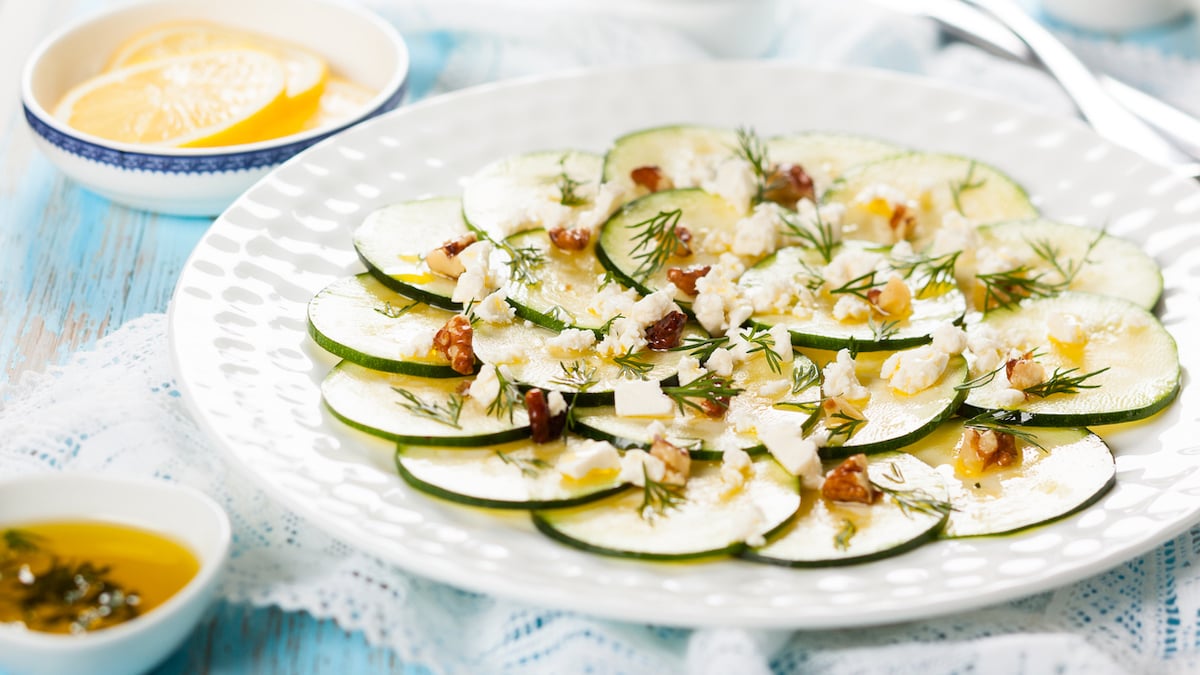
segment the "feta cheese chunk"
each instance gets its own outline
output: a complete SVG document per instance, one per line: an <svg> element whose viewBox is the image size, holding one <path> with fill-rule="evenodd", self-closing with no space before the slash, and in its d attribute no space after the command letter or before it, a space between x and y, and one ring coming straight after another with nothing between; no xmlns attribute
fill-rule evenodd
<svg viewBox="0 0 1200 675"><path fill-rule="evenodd" d="M710 180L704 181L701 186L705 191L722 197L741 213L749 210L751 201L757 192L757 181L753 168L748 161L738 158L730 158L717 166L715 176Z"/></svg>
<svg viewBox="0 0 1200 675"><path fill-rule="evenodd" d="M549 411L551 417L556 417L561 414L567 412L568 407L562 394L557 391L550 391L547 398L547 403Z"/></svg>
<svg viewBox="0 0 1200 675"><path fill-rule="evenodd" d="M719 376L727 378L732 376L734 362L733 355L727 348L716 348L705 363L705 368Z"/></svg>
<svg viewBox="0 0 1200 675"><path fill-rule="evenodd" d="M768 332L772 340L772 349L780 358L783 363L791 363L794 358L794 351L792 345L790 332L785 325L780 324L772 327Z"/></svg>
<svg viewBox="0 0 1200 675"><path fill-rule="evenodd" d="M590 330L571 328L563 329L558 335L544 340L550 354L558 358L568 358L592 347L596 343L595 334Z"/></svg>
<svg viewBox="0 0 1200 675"><path fill-rule="evenodd" d="M491 268L491 259L494 249L491 243L487 241L477 241L469 246L460 253L458 257L464 268L464 272L459 276L451 298L454 302L465 303L482 300L497 286L497 280Z"/></svg>
<svg viewBox="0 0 1200 675"><path fill-rule="evenodd" d="M467 391L471 399L486 407L496 400L500 392L500 385L497 375L496 367L491 364L484 364Z"/></svg>
<svg viewBox="0 0 1200 675"><path fill-rule="evenodd" d="M870 397L870 391L860 383L855 370L855 363L847 349L842 349L837 354L835 359L827 364L823 370L822 394L827 398L839 397L855 401L860 401Z"/></svg>
<svg viewBox="0 0 1200 675"><path fill-rule="evenodd" d="M633 449L627 451L621 459L619 480L630 483L638 487L644 487L646 477L655 482L661 482L666 472L666 466L661 460L640 449Z"/></svg>
<svg viewBox="0 0 1200 675"><path fill-rule="evenodd" d="M813 489L819 488L823 479L822 468L816 443L809 439L803 438L799 425L775 424L759 430L758 436L769 452L783 468L793 475L800 477L805 487Z"/></svg>
<svg viewBox="0 0 1200 675"><path fill-rule="evenodd" d="M397 354L401 359L426 357L433 348L434 338L437 332L436 328L431 327L426 329L415 329L409 330L399 336L397 342Z"/></svg>
<svg viewBox="0 0 1200 675"><path fill-rule="evenodd" d="M894 353L883 363L880 373L881 377L888 380L893 389L902 393L911 395L924 390L936 383L948 365L949 355L945 352L937 349L931 345L926 345L913 349Z"/></svg>
<svg viewBox="0 0 1200 675"><path fill-rule="evenodd" d="M507 296L506 291L502 288L488 295L473 308L475 315L482 320L494 324L503 324L510 323L515 315L515 309L506 302Z"/></svg>
<svg viewBox="0 0 1200 675"><path fill-rule="evenodd" d="M750 216L739 221L736 226L732 248L732 252L738 255L760 257L774 252L777 246L778 233L781 222L778 205L767 203L756 206Z"/></svg>
<svg viewBox="0 0 1200 675"><path fill-rule="evenodd" d="M681 311L674 300L677 290L673 283L669 283L661 289L650 294L635 302L631 309L630 318L643 328L658 321L669 313Z"/></svg>
<svg viewBox="0 0 1200 675"><path fill-rule="evenodd" d="M951 355L961 354L967 347L968 341L966 332L948 321L936 327L932 334L932 345L935 350Z"/></svg>
<svg viewBox="0 0 1200 675"><path fill-rule="evenodd" d="M1051 340L1065 346L1079 346L1087 343L1087 337L1079 320L1075 316L1056 313L1052 313L1047 318L1047 337Z"/></svg>
<svg viewBox="0 0 1200 675"><path fill-rule="evenodd" d="M616 416L625 417L673 417L675 409L675 404L668 396L661 391L658 382L638 380L621 380L614 385L614 400Z"/></svg>
<svg viewBox="0 0 1200 675"><path fill-rule="evenodd" d="M706 371L701 365L698 359L692 356L686 354L680 357L677 368L677 377L680 385L685 385L698 379L704 375Z"/></svg>
<svg viewBox="0 0 1200 675"><path fill-rule="evenodd" d="M558 470L562 475L579 480L594 472L618 471L622 469L622 459L620 453L611 443L589 439L576 440L572 439L568 444L567 451L558 463Z"/></svg>
<svg viewBox="0 0 1200 675"><path fill-rule="evenodd" d="M720 473L722 488L722 496L726 497L740 489L753 474L753 462L750 456L741 448L730 448L723 451Z"/></svg>

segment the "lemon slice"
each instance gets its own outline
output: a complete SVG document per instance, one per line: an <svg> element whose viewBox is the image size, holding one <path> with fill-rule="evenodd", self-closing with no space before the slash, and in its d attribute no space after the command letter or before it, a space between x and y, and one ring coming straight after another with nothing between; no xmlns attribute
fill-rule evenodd
<svg viewBox="0 0 1200 675"><path fill-rule="evenodd" d="M321 97L316 111L304 120L300 130L306 131L332 125L350 118L361 112L374 96L374 91L357 83L334 76L329 78Z"/></svg>
<svg viewBox="0 0 1200 675"><path fill-rule="evenodd" d="M275 128L271 137L292 133L298 130L305 119L316 110L329 76L329 67L321 57L301 47L263 35L200 21L186 21L159 25L132 37L116 50L109 63L108 71L136 64L198 52L236 48L252 48L271 54L282 62L287 74L286 95L293 113Z"/></svg>
<svg viewBox="0 0 1200 675"><path fill-rule="evenodd" d="M68 92L55 111L56 117L77 130L114 141L160 146L205 147L239 144L265 139L289 112L285 90L287 73L278 59L265 52L247 49L206 52L152 61L115 70L87 81Z"/></svg>

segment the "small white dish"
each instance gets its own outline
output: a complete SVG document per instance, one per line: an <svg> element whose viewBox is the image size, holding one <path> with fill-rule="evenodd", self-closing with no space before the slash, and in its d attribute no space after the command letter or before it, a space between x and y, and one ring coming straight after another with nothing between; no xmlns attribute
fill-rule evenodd
<svg viewBox="0 0 1200 675"><path fill-rule="evenodd" d="M1045 11L1054 17L1084 29L1106 32L1124 32L1145 28L1178 18L1188 10L1189 0L1041 0Z"/></svg>
<svg viewBox="0 0 1200 675"><path fill-rule="evenodd" d="M89 474L55 473L0 481L0 527L50 521L83 520L126 525L165 535L189 548L201 564L195 577L164 604L126 623L84 635L66 635L42 633L0 623L0 671L49 675L87 672L92 675L118 675L144 672L163 660L189 635L211 603L232 542L229 517L212 499L192 488L155 481Z"/></svg>
<svg viewBox="0 0 1200 675"><path fill-rule="evenodd" d="M60 170L89 189L119 203L147 210L180 215L215 215L272 168L307 147L343 129L396 107L404 94L410 64L406 44L393 26L360 6L329 0L154 0L107 10L83 19L46 38L32 53L22 75L22 99L25 116L39 147ZM340 124L257 143L214 148L158 148L115 142L80 132L55 119L51 111L70 88L99 73L113 51L130 36L158 24L187 19L205 20L250 30L305 46L324 57L332 70L379 92L359 115Z"/></svg>

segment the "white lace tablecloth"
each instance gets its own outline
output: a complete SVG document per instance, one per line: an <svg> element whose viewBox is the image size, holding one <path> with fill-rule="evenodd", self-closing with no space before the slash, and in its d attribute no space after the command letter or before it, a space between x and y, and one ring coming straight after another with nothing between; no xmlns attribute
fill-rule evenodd
<svg viewBox="0 0 1200 675"><path fill-rule="evenodd" d="M62 366L24 375L0 389L0 476L68 469L144 475L194 485L225 505L234 523L235 546L223 592L227 599L308 611L364 633L370 642L392 647L404 661L422 664L437 672L608 673L1039 673L1200 672L1200 527L1103 575L1048 593L966 614L881 628L797 633L716 629L693 631L611 622L461 591L412 576L343 545L277 505L230 466L191 420L176 385L168 356L165 316L154 314L132 321ZM421 96L514 76L589 65L705 58L705 51L687 37L664 26L630 21L616 13L605 13L585 22L544 12L535 4L499 15L491 4L379 1L373 4L413 40L418 63L433 64L412 87ZM801 3L770 39L767 56L818 64L872 65L924 73L1066 113L1072 107L1046 78L961 46L941 47L931 24L883 14L851 0L840 3ZM1092 62L1121 64L1124 75L1200 110L1200 66L1140 51L1117 58L1115 48L1093 45L1086 50Z"/></svg>

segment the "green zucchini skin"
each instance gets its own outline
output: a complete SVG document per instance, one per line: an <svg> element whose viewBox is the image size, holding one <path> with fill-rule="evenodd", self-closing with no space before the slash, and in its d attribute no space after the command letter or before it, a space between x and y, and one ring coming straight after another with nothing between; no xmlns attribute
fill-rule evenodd
<svg viewBox="0 0 1200 675"><path fill-rule="evenodd" d="M436 307L456 311L462 310L462 304L450 300L456 281L429 273L423 262L425 253L470 231L461 217L461 207L459 198L435 197L381 207L369 215L354 233L354 248L359 259L370 274L386 287L400 294Z"/></svg>

